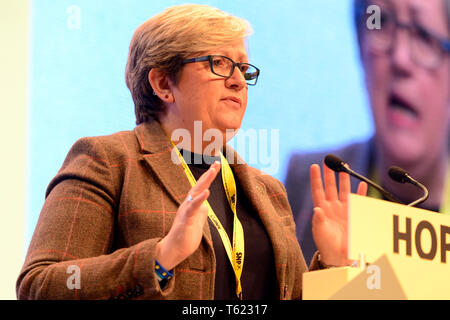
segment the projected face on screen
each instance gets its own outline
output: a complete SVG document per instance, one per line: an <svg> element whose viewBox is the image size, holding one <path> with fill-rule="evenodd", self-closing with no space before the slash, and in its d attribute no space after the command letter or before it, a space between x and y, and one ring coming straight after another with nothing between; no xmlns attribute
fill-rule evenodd
<svg viewBox="0 0 450 320"><path fill-rule="evenodd" d="M444 1L440 0L425 1L411 0L398 0L394 1L371 1L370 3L378 5L382 10L381 30L369 30L362 24L360 28L360 38L361 52L375 125L377 142L385 154L399 163L405 163L445 156L441 154L447 142L450 108L449 90L450 86L449 57L445 47L448 36L448 23L444 8Z"/></svg>

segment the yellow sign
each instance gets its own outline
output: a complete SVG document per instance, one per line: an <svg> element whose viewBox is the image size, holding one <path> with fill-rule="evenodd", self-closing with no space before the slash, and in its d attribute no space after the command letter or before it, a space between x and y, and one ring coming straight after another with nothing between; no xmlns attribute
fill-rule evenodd
<svg viewBox="0 0 450 320"><path fill-rule="evenodd" d="M349 258L357 261L362 253L367 262L373 262L383 255L394 255L405 258L409 261L423 261L437 265L446 265L450 268L448 262L450 258L450 216L442 215L422 209L414 208L386 201L351 194L349 210Z"/></svg>
<svg viewBox="0 0 450 320"><path fill-rule="evenodd" d="M403 294L390 295L399 299L403 295L408 299L450 299L450 262L450 217L425 210L376 199L351 194L349 210L349 258L356 260L362 256L375 267L379 267L381 288L391 281L387 281L387 274L396 278ZM378 265L383 261L384 267Z"/></svg>
<svg viewBox="0 0 450 320"><path fill-rule="evenodd" d="M450 299L450 216L448 216L372 198L359 196L351 194L348 218L349 228L349 259L361 261L359 268L344 267L310 272L303 274L303 299Z"/></svg>

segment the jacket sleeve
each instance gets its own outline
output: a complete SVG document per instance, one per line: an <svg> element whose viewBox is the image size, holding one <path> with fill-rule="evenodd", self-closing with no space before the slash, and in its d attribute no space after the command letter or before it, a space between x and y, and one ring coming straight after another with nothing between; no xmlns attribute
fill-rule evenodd
<svg viewBox="0 0 450 320"><path fill-rule="evenodd" d="M24 264L16 283L16 291L18 299L98 299L139 297L149 299L162 299L171 293L174 281L170 281L166 289L162 292L154 274L155 245L160 239L148 239L133 246L110 252L115 240L114 234L118 203L123 177L113 176L103 140L98 138L82 138L73 145L62 167L48 187L44 204L30 244Z"/></svg>

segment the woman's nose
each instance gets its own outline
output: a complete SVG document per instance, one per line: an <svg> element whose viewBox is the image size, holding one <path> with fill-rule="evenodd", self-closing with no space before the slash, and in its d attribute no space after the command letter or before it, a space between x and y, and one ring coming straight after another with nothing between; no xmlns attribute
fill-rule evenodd
<svg viewBox="0 0 450 320"><path fill-rule="evenodd" d="M236 88L240 89L246 86L247 84L243 73L240 71L238 66L235 66L232 74L229 78L226 79L226 82L227 86L234 87L238 87Z"/></svg>
<svg viewBox="0 0 450 320"><path fill-rule="evenodd" d="M410 43L411 39L409 32L405 29L398 29L395 38L390 54L391 61L394 73L401 76L408 76L411 72L414 64L413 64L411 52L411 47Z"/></svg>

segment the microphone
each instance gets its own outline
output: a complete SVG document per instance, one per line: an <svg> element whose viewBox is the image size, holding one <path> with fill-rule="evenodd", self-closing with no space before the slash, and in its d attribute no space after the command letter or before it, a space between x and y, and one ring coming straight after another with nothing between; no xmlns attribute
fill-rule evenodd
<svg viewBox="0 0 450 320"><path fill-rule="evenodd" d="M413 202L407 205L408 206L415 206L427 200L429 195L428 189L422 184L416 180L411 177L405 170L399 167L395 166L391 166L389 169L388 173L391 179L392 179L397 182L402 183L409 183L414 185L422 189L424 193L424 195L420 198Z"/></svg>
<svg viewBox="0 0 450 320"><path fill-rule="evenodd" d="M332 154L328 154L324 160L325 164L331 169L336 172L345 172L356 178L365 182L376 189L387 199L393 202L404 204L400 200L391 194L380 186L374 182L361 175L354 171L350 169L346 163L342 159L337 156Z"/></svg>

